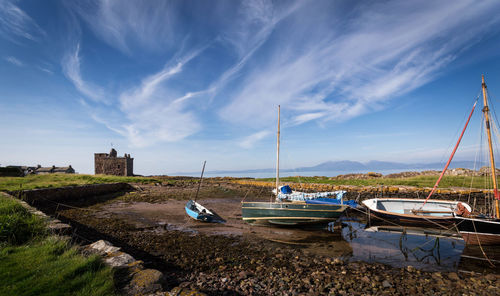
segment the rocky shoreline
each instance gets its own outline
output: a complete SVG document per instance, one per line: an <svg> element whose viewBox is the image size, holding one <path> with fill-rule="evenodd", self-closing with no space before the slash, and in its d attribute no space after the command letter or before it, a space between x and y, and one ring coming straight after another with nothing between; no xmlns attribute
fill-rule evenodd
<svg viewBox="0 0 500 296"><path fill-rule="evenodd" d="M304 248L262 239L251 232L243 235L210 235L197 231L178 230L167 225L133 223L122 216L105 210L103 205L124 204L146 201L153 204L164 205L172 202L172 198L187 190L192 190L189 184L154 186L118 196L96 199L92 205L73 203L74 207L85 207L85 209L67 208L58 208L56 214L60 219L73 225L78 235L95 240L100 239L108 240L136 258L144 261L145 268L154 268L165 274L161 281L163 292L175 288L179 291L197 290L209 295L410 295L414 294L429 295L475 295L498 294L500 290L500 276L496 274L487 274L456 272L425 272L410 266L396 268L379 263L351 262L340 257L336 258L309 252ZM227 196L236 194L258 196L260 188L234 184L209 182L203 186L200 196L205 199L212 195ZM203 224L193 224L200 229L213 226ZM158 189L164 187L164 194ZM126 215L136 215L134 211ZM257 231L263 229L251 228Z"/></svg>
<svg viewBox="0 0 500 296"><path fill-rule="evenodd" d="M114 219L104 220L82 218L74 209L68 216L85 223L97 231L110 235L117 241L141 250L155 257L154 267L159 269L166 275L163 280L164 290L169 290L176 287L200 291L209 295L409 295L417 294L426 295L476 295L497 294L500 288L500 275L456 272L423 272L411 266L404 268L394 268L383 264L345 261L341 259L315 255L286 245L259 240L254 237L209 236L201 234L195 235L180 231L174 231L155 228L138 230L127 224Z"/></svg>

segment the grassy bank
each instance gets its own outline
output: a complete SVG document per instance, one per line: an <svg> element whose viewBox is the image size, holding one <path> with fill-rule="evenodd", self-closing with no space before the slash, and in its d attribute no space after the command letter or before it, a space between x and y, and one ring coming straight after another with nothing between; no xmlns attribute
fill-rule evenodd
<svg viewBox="0 0 500 296"><path fill-rule="evenodd" d="M433 187L439 176L430 175L426 176L418 176L403 178L384 178L384 177L361 179L339 179L324 177L288 177L280 178L280 182L299 183L315 183L337 185L371 186L413 186L422 188L423 187ZM454 176L444 176L440 183L440 188L460 187L481 189L484 188L491 188L491 177ZM275 178L264 178L256 180L274 182Z"/></svg>
<svg viewBox="0 0 500 296"><path fill-rule="evenodd" d="M176 180L171 177L133 177L104 175L56 174L50 174L46 175L31 175L24 177L0 177L0 191L21 190L69 186L120 182L149 184L158 183L166 184L179 182L186 183L196 183L200 180L196 178L189 178ZM427 187L433 187L438 177L437 175L424 175L402 178L373 177L365 179L340 179L325 177L286 177L280 178L281 182L296 183L318 183L336 185L377 186L404 186ZM490 177L482 176L445 176L440 184L440 188L460 187L469 188L490 188L491 181ZM260 178L256 181L265 181L274 182L275 178Z"/></svg>
<svg viewBox="0 0 500 296"><path fill-rule="evenodd" d="M93 175L71 174L49 174L45 175L29 175L25 177L0 177L0 191L6 191L23 189L22 190L41 188L59 187L80 185L108 183L122 182L129 183L155 183L161 181L155 178L143 177L111 176L109 175Z"/></svg>
<svg viewBox="0 0 500 296"><path fill-rule="evenodd" d="M72 246L65 240L55 236L49 236L45 229L45 223L42 219L31 214L15 200L0 194L0 295L114 295L113 271L103 264L98 257L85 258L79 254L77 248Z"/></svg>

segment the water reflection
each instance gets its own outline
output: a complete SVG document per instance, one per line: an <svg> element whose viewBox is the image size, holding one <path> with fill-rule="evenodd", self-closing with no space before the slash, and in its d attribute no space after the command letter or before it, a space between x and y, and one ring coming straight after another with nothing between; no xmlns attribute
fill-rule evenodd
<svg viewBox="0 0 500 296"><path fill-rule="evenodd" d="M353 250L352 260L360 260L370 262L379 262L391 265L397 267L403 267L411 265L420 269L434 271L439 270L448 271L457 269L460 260L460 256L465 246L463 240L455 235L430 233L424 229L388 226L374 226L366 227L366 224L355 222L345 222L346 226L342 231L344 239L349 242Z"/></svg>
<svg viewBox="0 0 500 296"><path fill-rule="evenodd" d="M429 271L471 271L487 273L500 273L500 250L497 246L483 247L483 251L477 246L466 246L460 235L452 230L446 230L442 231L434 229L413 227L404 227L389 225L370 225L357 221L343 221L342 237L348 242L353 251L351 261L379 262L396 267L405 267L410 265L419 269Z"/></svg>

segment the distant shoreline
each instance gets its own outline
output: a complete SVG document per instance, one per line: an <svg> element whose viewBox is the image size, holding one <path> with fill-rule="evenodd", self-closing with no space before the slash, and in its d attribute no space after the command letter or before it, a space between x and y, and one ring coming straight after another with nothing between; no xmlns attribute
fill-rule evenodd
<svg viewBox="0 0 500 296"><path fill-rule="evenodd" d="M398 174L411 176L424 175L433 175L438 174L442 171L431 168L425 169L395 169L373 170L369 170L365 169L361 170L341 171L306 171L302 172L286 170L284 172L280 171L280 177L293 177L295 176L308 177L320 176L325 177L335 177L351 175L358 175L362 174L375 173L385 177L389 175L393 175ZM272 178L276 176L274 170L273 172L265 171L253 172L243 171L239 172L235 171L231 172L215 171L204 172L204 177L235 177L242 178L246 177L251 178ZM454 168L447 171L446 175L483 175L490 172L484 172L484 168L480 170L473 171L475 170L464 168ZM201 172L193 172L191 173L181 173L167 174L170 176L176 176L199 177Z"/></svg>

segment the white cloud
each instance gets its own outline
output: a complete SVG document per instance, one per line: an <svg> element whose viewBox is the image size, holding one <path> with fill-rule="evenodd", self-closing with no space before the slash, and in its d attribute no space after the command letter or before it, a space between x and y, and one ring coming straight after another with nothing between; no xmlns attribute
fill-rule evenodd
<svg viewBox="0 0 500 296"><path fill-rule="evenodd" d="M268 130L263 130L250 135L244 138L239 141L239 146L243 148L248 149L252 148L256 143L271 134L272 133Z"/></svg>
<svg viewBox="0 0 500 296"><path fill-rule="evenodd" d="M5 60L10 63L17 66L21 67L25 66L23 65L25 64L18 59L12 56L7 56L9 57L5 57Z"/></svg>
<svg viewBox="0 0 500 296"><path fill-rule="evenodd" d="M41 71L45 72L49 74L53 74L55 73L51 70L47 68L40 66L36 67Z"/></svg>
<svg viewBox="0 0 500 296"><path fill-rule="evenodd" d="M165 141L169 142L173 142L181 140L195 133L200 130L201 126L190 102L190 99L204 94L208 91L188 92L177 96L178 92L166 86L166 82L183 71L183 67L193 59L197 57L207 46L203 46L182 56L175 65L165 65L164 69L143 79L140 86L130 89L120 95L120 110L126 115L128 122L125 126L127 136L133 145L141 147L146 146Z"/></svg>
<svg viewBox="0 0 500 296"><path fill-rule="evenodd" d="M11 1L5 0L0 0L0 35L10 40L15 41L15 38L19 37L30 40L35 41L46 34L36 23L33 19Z"/></svg>
<svg viewBox="0 0 500 296"><path fill-rule="evenodd" d="M80 44L77 44L73 50L68 52L63 58L62 63L63 72L64 74L82 94L96 102L100 102L109 103L109 99L106 99L104 89L90 82L86 81L82 78L81 71Z"/></svg>
<svg viewBox="0 0 500 296"><path fill-rule="evenodd" d="M292 3L288 7L284 7L280 10L275 9L271 1L267 0L257 0L255 1L244 1L238 12L239 17L235 20L235 24L230 26L231 30L224 32L224 40L233 45L237 52L238 56L237 62L224 72L216 81L211 84L210 89L215 93L220 90L241 71L254 54L263 46L270 36L277 24L299 8L301 4L300 2Z"/></svg>
<svg viewBox="0 0 500 296"><path fill-rule="evenodd" d="M295 125L299 125L305 123L309 121L318 119L324 117L326 114L323 112L316 112L312 113L309 113L301 114L297 116L293 119L293 124Z"/></svg>
<svg viewBox="0 0 500 296"><path fill-rule="evenodd" d="M121 120L106 121L108 126L126 136L137 146L145 146L164 141L179 141L203 129L198 105L192 99L209 97L204 107L209 116L218 115L224 122L261 128L269 127L275 116L274 106L281 104L287 115L282 122L293 125L315 122L323 125L327 122L347 120L385 107L388 101L409 92L434 79L450 63L472 44L498 25L498 17L484 21L485 17L499 5L494 2L482 2L478 4L471 0L431 3L389 1L357 4L346 12L344 6L336 2L301 2L244 1L240 3L219 4L205 14L197 14L200 8L194 5L188 20L180 20L180 2L152 1L96 1L69 4L85 21L96 35L111 46L127 53L132 53L138 47L149 52L161 49L160 59L171 58L162 69L145 77L135 86L113 94ZM78 46L64 57L63 67L64 73L81 93L98 105L106 101L103 89L82 78L80 50ZM215 69L196 68L191 61L199 56L217 60ZM253 143L265 137L265 133L259 132L241 140L242 147L252 147ZM210 28L201 28L198 24L210 24ZM210 53L206 56L202 54L208 48Z"/></svg>
<svg viewBox="0 0 500 296"><path fill-rule="evenodd" d="M180 29L176 24L176 2L168 1L158 1L154 0L148 1L96 0L95 1L72 3L68 4L83 18L98 37L111 46L127 53L131 53L131 47L139 46L153 50L163 50L168 45L174 43L174 31Z"/></svg>
<svg viewBox="0 0 500 296"><path fill-rule="evenodd" d="M324 14L332 14L332 9L323 7L330 4L321 2L303 8L288 16L281 26L274 27L273 35L279 36L279 42L266 44L267 52L261 53L260 62L254 62L242 78L233 95L233 99L220 111L221 117L229 122L259 126L268 125L274 118L273 105L281 104L295 123L299 124L311 121L346 120L383 107L387 101L417 88L438 76L441 70L486 33L498 26L499 17L485 17L500 6L494 2L463 1L423 3L391 1L363 4L352 12L349 18L332 16L329 20ZM312 15L316 16L313 22L307 18Z"/></svg>

